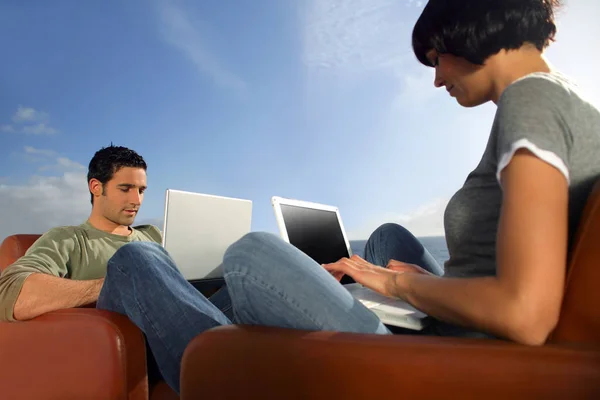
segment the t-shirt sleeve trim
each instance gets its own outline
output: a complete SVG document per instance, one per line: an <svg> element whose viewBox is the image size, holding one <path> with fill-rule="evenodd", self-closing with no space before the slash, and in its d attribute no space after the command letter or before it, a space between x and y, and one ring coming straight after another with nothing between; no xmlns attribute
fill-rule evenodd
<svg viewBox="0 0 600 400"><path fill-rule="evenodd" d="M513 142L509 150L502 155L499 161L496 176L498 182L500 183L501 171L509 164L517 150L525 148L532 152L537 157L558 169L565 177L568 183L570 183L570 175L567 167L563 160L553 152L541 149L527 139L520 139L514 142Z"/></svg>

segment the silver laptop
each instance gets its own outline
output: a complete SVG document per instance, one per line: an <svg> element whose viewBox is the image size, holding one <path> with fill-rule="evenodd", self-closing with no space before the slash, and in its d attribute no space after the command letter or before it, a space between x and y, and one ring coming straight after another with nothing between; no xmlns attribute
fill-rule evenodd
<svg viewBox="0 0 600 400"><path fill-rule="evenodd" d="M169 253L184 277L189 281L218 278L223 278L222 262L225 251L228 247L251 230L252 202L249 200L239 199L168 189L166 193L163 232L163 246Z"/></svg>
<svg viewBox="0 0 600 400"><path fill-rule="evenodd" d="M337 207L304 201L287 199L276 196L271 199L281 237L287 242L293 245L305 253L319 264L333 263L342 258L352 256L352 251ZM384 324L416 330L422 330L428 323L428 316L402 300L389 298L357 283L352 283L344 285L351 294L364 305L375 313Z"/></svg>

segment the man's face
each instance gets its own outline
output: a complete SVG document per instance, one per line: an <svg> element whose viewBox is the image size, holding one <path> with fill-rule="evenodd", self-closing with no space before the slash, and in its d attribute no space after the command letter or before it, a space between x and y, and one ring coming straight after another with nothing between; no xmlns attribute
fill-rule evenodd
<svg viewBox="0 0 600 400"><path fill-rule="evenodd" d="M141 168L123 167L114 174L112 179L102 185L102 195L95 198L94 207L98 207L103 217L116 224L121 225L128 226L132 225L143 201L144 192L147 186L146 175L146 171Z"/></svg>

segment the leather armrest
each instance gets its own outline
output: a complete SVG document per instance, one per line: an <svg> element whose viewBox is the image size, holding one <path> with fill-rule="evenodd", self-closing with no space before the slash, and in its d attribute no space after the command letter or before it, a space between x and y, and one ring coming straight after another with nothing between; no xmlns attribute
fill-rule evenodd
<svg viewBox="0 0 600 400"><path fill-rule="evenodd" d="M148 399L148 392L144 335L125 316L101 310L77 308L52 312L28 321L0 323L0 398L61 399Z"/></svg>
<svg viewBox="0 0 600 400"><path fill-rule="evenodd" d="M305 399L310 398L367 398L374 399L397 398L414 399L473 398L480 399L503 398L600 398L600 349L558 347L554 346L532 347L495 340L447 338L401 335L387 336L324 332L311 332L260 327L226 326L210 330L194 338L185 351L182 363L181 399L221 397L219 398L243 398L251 394L263 398Z"/></svg>

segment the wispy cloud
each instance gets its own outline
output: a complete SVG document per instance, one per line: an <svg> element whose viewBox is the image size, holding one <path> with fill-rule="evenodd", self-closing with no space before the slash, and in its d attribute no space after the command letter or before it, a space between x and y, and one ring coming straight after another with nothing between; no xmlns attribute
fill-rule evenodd
<svg viewBox="0 0 600 400"><path fill-rule="evenodd" d="M306 65L312 68L335 69L354 72L388 69L395 70L406 61L406 51L408 47L401 45L409 42L401 38L408 38L412 27L403 22L403 16L408 8L423 7L423 1L407 0L403 1L393 0L308 0L305 4L302 20L303 32L303 58Z"/></svg>
<svg viewBox="0 0 600 400"><path fill-rule="evenodd" d="M200 19L194 18L194 24L190 17L191 11L183 8L172 1L166 0L161 0L158 2L159 24L159 31L164 41L178 50L195 65L200 73L209 77L219 85L232 88L236 90L244 89L246 85L242 79L222 64L213 50L211 50L203 34L203 32L209 29L206 23L198 22Z"/></svg>
<svg viewBox="0 0 600 400"><path fill-rule="evenodd" d="M30 107L25 107L20 104L12 117L13 124L5 124L0 126L0 132L7 133L13 133L18 132L33 135L51 135L55 134L59 131L49 125L49 114Z"/></svg>
<svg viewBox="0 0 600 400"><path fill-rule="evenodd" d="M85 166L78 162L72 160L66 157L60 156L58 152L48 149L41 149L30 146L25 146L20 158L31 164L39 164L38 171L78 172L86 170Z"/></svg>
<svg viewBox="0 0 600 400"><path fill-rule="evenodd" d="M403 25L400 17L407 4L396 0L347 0L342 2L335 0L311 0L306 3L303 19L303 56L306 66L314 68L337 69L347 71L377 70L382 68L397 67L402 57L397 38L402 37Z"/></svg>
<svg viewBox="0 0 600 400"><path fill-rule="evenodd" d="M22 131L27 134L40 135L51 135L57 133L57 130L49 126L44 123L40 123L35 125L30 125L22 127Z"/></svg>
<svg viewBox="0 0 600 400"><path fill-rule="evenodd" d="M48 157L54 157L58 154L55 151L46 149L38 149L31 146L25 146L23 151L27 154L40 155Z"/></svg>
<svg viewBox="0 0 600 400"><path fill-rule="evenodd" d="M55 170L64 171L85 171L85 166L80 163L64 157L58 157L54 164L49 165L45 165L40 168L41 171Z"/></svg>

